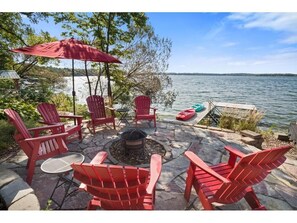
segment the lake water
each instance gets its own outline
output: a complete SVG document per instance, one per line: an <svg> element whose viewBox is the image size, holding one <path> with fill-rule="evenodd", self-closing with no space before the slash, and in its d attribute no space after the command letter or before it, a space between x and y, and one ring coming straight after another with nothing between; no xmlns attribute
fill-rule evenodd
<svg viewBox="0 0 297 223"><path fill-rule="evenodd" d="M218 102L223 102L245 104L252 104L256 106L258 110L264 112L264 117L260 125L266 127L274 126L281 129L286 130L288 129L290 122L297 120L297 76L223 76L219 75L215 76L203 75L171 75L173 82L173 89L179 93L171 109L163 109L160 105L158 112L163 114L175 116L180 111L197 103L205 102L210 100ZM85 82L87 81L86 77L76 77L75 83L77 95L79 102L85 104L85 99L88 94ZM67 78L68 82L67 93L71 94L72 85L71 84L71 78Z"/></svg>

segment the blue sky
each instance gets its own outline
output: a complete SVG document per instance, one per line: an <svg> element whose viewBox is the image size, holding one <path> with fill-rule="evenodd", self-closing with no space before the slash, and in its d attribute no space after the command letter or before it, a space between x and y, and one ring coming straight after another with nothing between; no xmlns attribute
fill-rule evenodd
<svg viewBox="0 0 297 223"><path fill-rule="evenodd" d="M172 53L169 62L169 67L168 72L213 73L240 73L244 72L251 73L297 73L297 13L228 13L216 12L212 13L202 12L179 12L175 13L171 12L153 12L147 13L150 22L158 36L172 39ZM60 39L61 30L58 26L41 23L36 27L36 31L42 29L48 31ZM65 60L62 64L68 64Z"/></svg>
<svg viewBox="0 0 297 223"><path fill-rule="evenodd" d="M172 52L172 56L170 59L169 72L190 72L223 73L241 72L262 73L275 73L279 72L284 73L288 72L293 73L297 73L297 13L189 13L148 13L151 23L158 35L171 39L173 43Z"/></svg>
<svg viewBox="0 0 297 223"><path fill-rule="evenodd" d="M297 73L297 7L296 0L279 0L267 1L251 0L247 1L229 0L220 1L216 0L201 1L197 0L125 0L102 0L98 1L90 0L43 0L41 5L32 0L0 0L2 10L16 12L20 11L51 12L63 11L72 12L146 12L152 25L159 36L171 39L173 43L168 72L228 73L246 72L253 73ZM40 23L39 27L51 33L60 39L59 34L61 30L58 26ZM68 63L64 60L61 65Z"/></svg>

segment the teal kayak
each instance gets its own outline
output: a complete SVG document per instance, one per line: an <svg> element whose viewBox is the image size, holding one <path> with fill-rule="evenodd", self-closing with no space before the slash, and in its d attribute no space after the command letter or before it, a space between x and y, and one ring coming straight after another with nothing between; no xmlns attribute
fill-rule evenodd
<svg viewBox="0 0 297 223"><path fill-rule="evenodd" d="M202 104L196 104L191 107L194 108L196 112L200 112L200 111L204 110L205 106Z"/></svg>

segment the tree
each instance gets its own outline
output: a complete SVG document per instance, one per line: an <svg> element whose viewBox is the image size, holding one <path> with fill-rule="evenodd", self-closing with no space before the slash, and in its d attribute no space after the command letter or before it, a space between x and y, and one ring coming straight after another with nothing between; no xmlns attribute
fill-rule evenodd
<svg viewBox="0 0 297 223"><path fill-rule="evenodd" d="M45 13L20 13L2 12L0 15L0 50L1 48L0 55L1 53L0 69L14 69L14 54L8 50L10 49L23 46L28 46L29 43L27 42L28 38L34 36L34 30L27 24L23 22L23 17L27 17L30 22L35 23L39 20L45 19L48 15Z"/></svg>
<svg viewBox="0 0 297 223"><path fill-rule="evenodd" d="M171 84L171 80L166 76L165 72L168 66L168 61L170 54L171 44L170 40L157 37L154 32L152 27L148 24L148 17L143 13L57 13L54 15L56 23L61 23L65 31L63 35L69 37L76 37L93 46L120 59L124 65L109 64L105 63L102 69L98 63L91 65L98 68L98 79L100 83L100 77L104 74L107 79L107 94L109 99L109 103L113 105L113 101L128 95L132 92L132 94L141 93L149 94L160 102L166 98L163 90ZM174 101L176 94L171 92L171 96L168 104ZM111 81L114 83L114 94L112 91Z"/></svg>

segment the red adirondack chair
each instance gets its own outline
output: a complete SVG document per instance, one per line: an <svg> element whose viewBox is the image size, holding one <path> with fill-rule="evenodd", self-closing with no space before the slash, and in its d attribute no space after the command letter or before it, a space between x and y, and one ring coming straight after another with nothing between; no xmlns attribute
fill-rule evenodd
<svg viewBox="0 0 297 223"><path fill-rule="evenodd" d="M185 156L191 160L186 181L186 186L184 195L187 201L189 201L192 186L194 187L205 210L213 210L212 202L216 202L224 204L228 204L236 202L244 197L253 210L266 210L265 206L261 205L252 188L252 185L259 183L269 174L271 170L281 165L286 159L284 154L293 147L289 145L276 148L268 149L246 155L235 149L228 146L224 148L229 151L230 156L227 163L221 163L213 166L209 166L205 163L196 155L191 151L185 152ZM237 163L237 158L239 159Z"/></svg>
<svg viewBox="0 0 297 223"><path fill-rule="evenodd" d="M156 108L152 108L151 105L151 101L150 97L143 95L139 96L138 96L134 99L135 105L135 122L137 127L137 121L140 120L153 120L154 122L154 126L156 129ZM153 113L150 113L150 110L153 110Z"/></svg>
<svg viewBox="0 0 297 223"><path fill-rule="evenodd" d="M87 127L90 129L91 126L93 129L93 133L95 133L95 127L99 125L110 123L113 123L113 128L116 129L115 123L114 110L115 109L105 106L104 102L104 98L98 95L91 95L93 96L88 96L86 100L87 102L88 107L91 119L88 123ZM111 112L112 117L111 115L109 118L106 114L105 108L108 108Z"/></svg>
<svg viewBox="0 0 297 223"><path fill-rule="evenodd" d="M63 139L68 134L66 133L58 133L59 129L63 124L52 125L27 129L24 123L17 112L11 109L5 109L4 111L7 116L10 123L15 126L16 130L14 138L20 147L25 153L28 157L27 166L28 171L26 180L28 184L31 184L34 172L35 166L35 162L38 160L43 160L68 151L68 149ZM45 135L40 136L39 133L45 130L50 130L55 133L59 134ZM33 132L33 137L31 136L30 131Z"/></svg>
<svg viewBox="0 0 297 223"><path fill-rule="evenodd" d="M107 156L107 152L99 152L89 164L85 163L74 163L71 165L74 171L74 178L75 178L82 182L80 189L81 188L93 195L93 199L89 202L88 207L89 210L93 210L97 207L107 210L137 210L141 209L146 210L150 210L154 209L155 199L155 187L161 173L162 162L160 155L155 154L151 156L150 170L142 168L127 166L110 165L102 164Z"/></svg>
<svg viewBox="0 0 297 223"><path fill-rule="evenodd" d="M61 132L65 132L69 134L65 138L65 140L70 141L77 138L81 141L82 139L82 129L81 131L82 126L82 122L83 116L75 115L59 115L57 111L56 107L54 104L46 103L42 103L38 104L37 109L41 115L43 119L42 123L50 125L62 123L61 118L73 119L75 123L74 125L65 127L64 122L61 129Z"/></svg>

